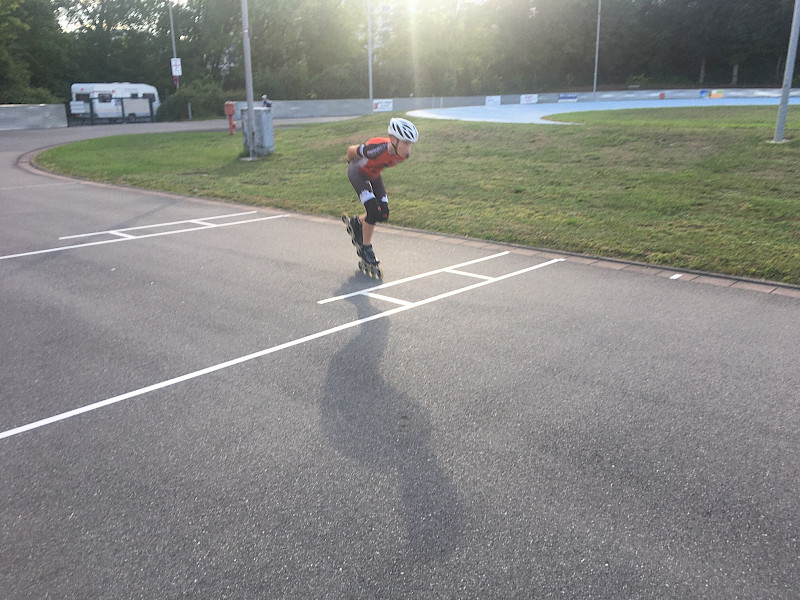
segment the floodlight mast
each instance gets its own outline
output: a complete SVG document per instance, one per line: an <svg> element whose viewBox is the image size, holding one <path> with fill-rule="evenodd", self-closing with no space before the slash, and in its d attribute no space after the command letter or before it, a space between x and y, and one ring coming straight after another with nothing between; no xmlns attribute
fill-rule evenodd
<svg viewBox="0 0 800 600"><path fill-rule="evenodd" d="M168 11L170 23L170 27L172 50L172 57L173 59L177 58L176 46L175 39L173 19L172 5L170 0L168 0ZM176 89L179 89L180 87L179 79L176 78L175 81Z"/></svg>
<svg viewBox="0 0 800 600"><path fill-rule="evenodd" d="M370 112L373 112L374 108L373 83L373 46L372 37L371 14L371 5L370 0L367 0L367 32L368 54L368 74L369 90Z"/></svg>
<svg viewBox="0 0 800 600"><path fill-rule="evenodd" d="M793 19L785 69L782 93L775 133L774 142L779 143L784 141L785 128L788 112L788 107L794 73L794 67L796 59L798 47L798 39L800 36L800 0L795 0Z"/></svg>
<svg viewBox="0 0 800 600"><path fill-rule="evenodd" d="M599 57L600 32L601 24L601 4L602 0L598 0L597 19L596 39L595 56L594 72L593 95L593 100L596 100L597 84L598 75Z"/></svg>
<svg viewBox="0 0 800 600"><path fill-rule="evenodd" d="M248 138L248 143L250 154L250 159L255 158L255 130L254 99L250 45L250 37L247 0L241 0L243 35L244 63L246 80L247 110L247 117L249 133Z"/></svg>

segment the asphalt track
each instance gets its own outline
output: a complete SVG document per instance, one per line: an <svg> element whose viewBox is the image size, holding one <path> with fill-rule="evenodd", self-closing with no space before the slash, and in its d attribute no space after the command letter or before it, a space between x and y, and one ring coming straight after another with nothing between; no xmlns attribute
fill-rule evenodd
<svg viewBox="0 0 800 600"><path fill-rule="evenodd" d="M800 290L385 228L376 233L375 246L387 272L383 287L357 273L355 255L340 221L68 180L25 169L30 150L80 137L164 128L157 124L1 134L0 148L0 598L625 598L792 599L800 596L800 397ZM353 209L356 198L342 198L343 210Z"/></svg>

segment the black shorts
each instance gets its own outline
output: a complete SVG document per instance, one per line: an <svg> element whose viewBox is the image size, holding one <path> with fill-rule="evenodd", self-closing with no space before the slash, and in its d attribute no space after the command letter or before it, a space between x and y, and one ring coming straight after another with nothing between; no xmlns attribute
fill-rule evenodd
<svg viewBox="0 0 800 600"><path fill-rule="evenodd" d="M373 179L369 179L365 177L360 173L358 165L354 163L350 163L348 170L348 177L356 192L362 204L364 204L371 199L374 198L381 202L388 202L385 187L382 178Z"/></svg>

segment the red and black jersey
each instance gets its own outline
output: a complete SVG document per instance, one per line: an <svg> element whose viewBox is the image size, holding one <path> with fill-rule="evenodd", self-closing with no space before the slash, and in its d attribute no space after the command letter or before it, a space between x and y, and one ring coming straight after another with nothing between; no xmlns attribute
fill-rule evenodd
<svg viewBox="0 0 800 600"><path fill-rule="evenodd" d="M391 143L388 138L377 137L371 139L364 144L358 147L358 157L356 164L358 165L360 174L365 177L372 180L379 178L383 169L401 163L406 158L390 152Z"/></svg>

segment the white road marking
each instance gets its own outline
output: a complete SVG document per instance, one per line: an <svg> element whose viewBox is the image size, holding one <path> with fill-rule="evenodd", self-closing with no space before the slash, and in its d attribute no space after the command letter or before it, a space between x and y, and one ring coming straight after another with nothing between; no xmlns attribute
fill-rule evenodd
<svg viewBox="0 0 800 600"><path fill-rule="evenodd" d="M682 277L682 274L678 273L679 274L672 275L669 279L676 280Z"/></svg>
<svg viewBox="0 0 800 600"><path fill-rule="evenodd" d="M334 327L294 340L177 377L78 408L47 418L1 432L0 439L8 438L29 431L33 430L133 398L225 369L324 337L379 319L384 318L488 285L560 262L566 259L555 259L543 263L447 292L420 301L404 304L392 309ZM495 255L469 263L477 262L500 256ZM441 272L447 269L440 269L435 272ZM365 289L357 294L364 294ZM384 284L384 288L390 284Z"/></svg>
<svg viewBox="0 0 800 600"><path fill-rule="evenodd" d="M505 251L500 253L462 263L413 276L354 292L318 301L318 305L344 299L376 290L383 289L418 279L427 277L450 270L493 259L507 255L511 251Z"/></svg>
<svg viewBox="0 0 800 600"><path fill-rule="evenodd" d="M411 302L391 297L375 293L367 293L363 295L376 299L382 300L396 304L403 305L407 305L412 304Z"/></svg>
<svg viewBox="0 0 800 600"><path fill-rule="evenodd" d="M139 226L94 232L59 237L58 240L65 240L96 236L108 234L116 234L122 232L135 231L145 229L151 229L179 225L189 223L211 227L213 225L203 222L215 219L221 219L250 215L258 212L254 210L240 213L236 213L200 219L183 220L163 223Z"/></svg>
<svg viewBox="0 0 800 600"><path fill-rule="evenodd" d="M289 215L277 215L268 217L255 218L212 225L208 224L200 226L134 236L126 235L121 232L142 228L152 228L160 225L146 226L121 230L111 230L103 232L97 232L68 237L84 237L103 234L120 236L112 239L103 240L46 249L10 255L0 256L1 260L25 257L87 247L149 238L205 230L216 227L223 227L264 221L287 217ZM192 221L184 221L179 223L188 223Z"/></svg>
<svg viewBox="0 0 800 600"><path fill-rule="evenodd" d="M445 272L456 275L460 275L470 277L487 280L492 279L492 277L478 274L464 271L456 269L447 269Z"/></svg>

